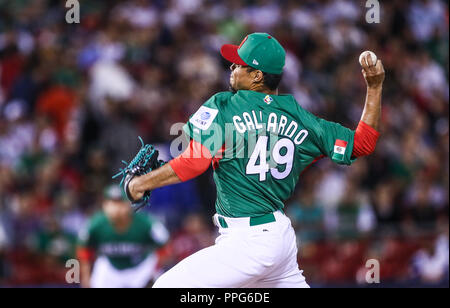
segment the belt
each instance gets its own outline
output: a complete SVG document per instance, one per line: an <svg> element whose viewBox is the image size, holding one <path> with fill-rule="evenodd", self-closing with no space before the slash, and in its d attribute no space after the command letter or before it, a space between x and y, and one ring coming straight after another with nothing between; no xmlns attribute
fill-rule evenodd
<svg viewBox="0 0 450 308"><path fill-rule="evenodd" d="M276 221L275 216L273 213L269 213L263 215L254 217L250 217L249 222L249 226L255 226L268 223L274 222ZM222 216L218 215L217 217L218 222L222 228L228 228L228 225L225 218Z"/></svg>

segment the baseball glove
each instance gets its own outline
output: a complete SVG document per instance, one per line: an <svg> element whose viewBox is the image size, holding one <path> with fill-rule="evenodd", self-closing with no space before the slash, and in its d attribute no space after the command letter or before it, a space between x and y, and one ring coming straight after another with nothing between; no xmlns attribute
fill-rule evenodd
<svg viewBox="0 0 450 308"><path fill-rule="evenodd" d="M153 145L148 144L144 144L144 143L141 137L139 137L141 144L141 148L133 160L129 163L122 161L126 166L125 168L121 168L119 173L113 176L113 180L121 175L122 177L120 184L123 188L126 194L127 198L131 201L131 205L134 211L136 212L148 204L151 195L151 191L146 191L143 197L138 200L133 200L130 194L128 187L129 184L134 177L144 175L160 167L166 163L158 158L159 152L155 149Z"/></svg>

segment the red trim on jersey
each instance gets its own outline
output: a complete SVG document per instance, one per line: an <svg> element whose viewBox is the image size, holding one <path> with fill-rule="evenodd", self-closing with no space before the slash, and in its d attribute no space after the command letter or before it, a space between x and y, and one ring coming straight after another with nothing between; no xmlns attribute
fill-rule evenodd
<svg viewBox="0 0 450 308"><path fill-rule="evenodd" d="M186 150L180 155L174 159L169 162L170 165L181 181L184 182L196 177L200 175L206 171L211 164L212 158L209 150L200 143L192 139Z"/></svg>
<svg viewBox="0 0 450 308"><path fill-rule="evenodd" d="M352 155L354 157L359 157L368 155L372 153L375 149L378 138L380 134L373 128L362 121L360 121L356 130L354 140L354 145Z"/></svg>

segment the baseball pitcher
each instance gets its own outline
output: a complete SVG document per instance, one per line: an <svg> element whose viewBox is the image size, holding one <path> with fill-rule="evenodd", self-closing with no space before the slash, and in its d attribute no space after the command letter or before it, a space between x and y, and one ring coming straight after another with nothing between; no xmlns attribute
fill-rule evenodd
<svg viewBox="0 0 450 308"><path fill-rule="evenodd" d="M276 287L309 287L297 263L297 248L295 234L289 219L284 213L284 201L290 197L303 170L318 159L328 157L337 164L351 165L356 158L373 153L379 135L378 128L381 109L381 98L384 70L380 59L375 64L369 55L362 59L362 72L367 85L367 94L363 114L355 131L334 123L321 119L303 109L291 95L278 94L278 89L285 63L285 50L274 37L266 33L254 33L247 36L239 46L225 44L221 49L222 56L231 62L230 91L216 94L206 101L184 126L184 131L190 139L189 147L178 157L148 173L128 173L124 182L124 189L134 205L146 200L150 191L162 186L189 180L201 174L212 165L217 188L216 213L213 218L220 234L214 245L189 256L164 274L155 282L154 287L186 287L191 288L214 287L220 288L247 287L271 288Z"/></svg>

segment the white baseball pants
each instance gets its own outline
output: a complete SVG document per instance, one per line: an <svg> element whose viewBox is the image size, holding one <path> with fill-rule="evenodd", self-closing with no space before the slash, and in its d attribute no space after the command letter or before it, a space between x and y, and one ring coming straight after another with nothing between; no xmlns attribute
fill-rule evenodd
<svg viewBox="0 0 450 308"><path fill-rule="evenodd" d="M154 276L156 271L157 262L157 258L155 254L151 254L137 266L133 268L123 270L119 270L114 267L105 256L100 256L94 264L91 280L91 288L144 288Z"/></svg>
<svg viewBox="0 0 450 308"><path fill-rule="evenodd" d="M289 218L285 216L281 211L273 213L277 221L250 227L249 218L224 218L229 228L219 227L220 236L215 240L215 245L201 250L183 260L160 277L154 284L153 288L308 288L309 286L298 267L296 237ZM214 218L217 222L217 213Z"/></svg>

